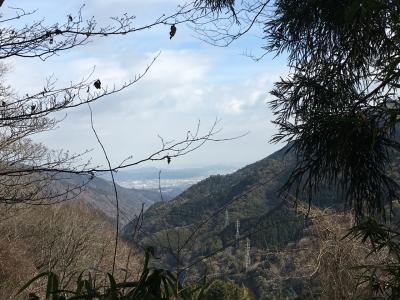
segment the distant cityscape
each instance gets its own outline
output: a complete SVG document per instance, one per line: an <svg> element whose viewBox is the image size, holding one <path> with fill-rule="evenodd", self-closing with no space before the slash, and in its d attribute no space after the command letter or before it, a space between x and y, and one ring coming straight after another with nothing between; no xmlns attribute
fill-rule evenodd
<svg viewBox="0 0 400 300"><path fill-rule="evenodd" d="M230 166L210 166L206 167L200 168L176 169L165 169L161 170L154 168L145 168L132 170L118 173L116 179L119 185L126 188L131 188L149 190L159 190L161 186L161 191L166 193L170 196L175 196L182 192L191 186L208 177L211 175L215 175L219 174L222 175L234 172L237 168Z"/></svg>
<svg viewBox="0 0 400 300"><path fill-rule="evenodd" d="M160 185L162 190L166 189L177 188L182 188L186 187L187 188L196 183L206 178L206 176L200 176L202 177L197 177L181 179L150 179L140 180L122 181L117 183L122 186L127 188L146 189L159 189Z"/></svg>

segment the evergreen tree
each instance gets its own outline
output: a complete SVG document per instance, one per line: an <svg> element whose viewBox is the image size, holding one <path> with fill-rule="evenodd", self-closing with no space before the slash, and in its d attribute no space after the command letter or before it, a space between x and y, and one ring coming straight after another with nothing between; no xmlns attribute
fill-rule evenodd
<svg viewBox="0 0 400 300"><path fill-rule="evenodd" d="M396 127L400 106L398 93L400 74L400 2L392 0L313 0L297 1L283 0L271 1L253 0L240 4L236 14L230 16L240 22L243 18L237 16L243 10L248 14L255 8L261 8L249 25L264 23L265 51L288 55L289 74L276 83L272 93L274 100L270 103L276 117L274 122L280 131L272 140L290 142L290 150L297 154L298 162L285 187L285 191L296 191L297 196L310 201L322 185L332 185L343 191L344 198L354 210L358 220L366 215L384 216L384 211L398 196L399 186L389 174L391 154L400 150L400 145L396 136ZM216 13L223 7L228 10L232 8L232 2L204 0L200 2ZM236 39L247 31L242 31L233 36L226 32L225 38ZM216 18L214 22L222 35L223 23ZM224 40L219 35L217 40Z"/></svg>

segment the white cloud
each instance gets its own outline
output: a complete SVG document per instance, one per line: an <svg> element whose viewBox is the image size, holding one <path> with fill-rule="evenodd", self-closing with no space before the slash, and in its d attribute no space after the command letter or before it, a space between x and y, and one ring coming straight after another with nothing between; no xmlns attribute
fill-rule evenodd
<svg viewBox="0 0 400 300"><path fill-rule="evenodd" d="M261 135L261 128L265 129L265 137L261 141L267 145L268 135L267 121L268 113L266 105L267 92L273 81L274 76L269 74L259 74L253 78L243 81L240 74L235 80L222 83L214 81L212 74L218 67L218 61L198 51L183 50L163 52L145 78L130 88L93 104L96 128L103 142L112 153L113 161L117 162L132 154L141 157L158 148L157 133L169 139L179 137L194 126L199 118L204 126L208 126L217 117L221 118L225 136L236 136L248 131L254 131ZM95 77L101 78L102 82L110 85L124 81L142 69L154 54L138 55L125 52L126 56L139 57L126 64L127 58L121 56L106 60L99 57L79 57L68 62L67 67L63 67L65 60L51 65L67 82L67 78L79 78L90 71L92 66L96 65ZM55 148L67 148L75 152L98 147L89 126L88 108L84 108L70 111L67 119L57 130L41 135L40 140ZM29 78L17 81L21 74L17 70L14 75L14 85L21 87L30 82ZM36 70L29 63L23 69L18 62L16 64L18 70ZM102 154L98 151L93 153L97 161L102 161ZM223 157L231 161L236 158L237 154L232 153ZM253 143L260 144L256 139L260 136L252 135ZM41 78L40 73L37 69L35 78ZM263 148L259 146L255 148L261 153ZM47 67L41 71L46 74Z"/></svg>
<svg viewBox="0 0 400 300"><path fill-rule="evenodd" d="M187 130L193 128L199 118L205 128L217 117L222 118L223 134L231 137L251 130L251 134L242 140L217 144L195 153L181 161L190 164L191 159L199 163L230 163L236 160L249 162L261 158L277 147L267 144L274 128L268 123L272 116L266 105L269 92L280 71L265 69L259 66L263 63L255 64L238 59L238 51L206 47L198 41L192 39L191 44L182 43L179 34L176 40L170 41L167 32L162 34L164 40L151 38L145 32L136 38L102 39L96 40L90 45L63 53L60 57L54 57L47 61L14 59L9 61L14 67L9 79L17 89L27 91L40 89L43 85L45 77L52 74L59 78L60 85L71 80L79 80L96 66L94 77L101 79L104 85L118 84L127 80L143 70L160 48L163 52L143 80L126 90L93 104L96 128L113 161L118 162L133 153L138 159L158 148L159 143L157 133L169 139L183 137ZM68 117L57 130L41 135L38 139L55 148L67 148L74 152L80 152L85 149L98 147L90 127L87 107L69 111ZM88 6L96 6L99 14L105 16L114 13L113 9L106 9L114 2L114 6L135 5L140 2L120 0L108 2L101 0L102 5L97 1L88 1ZM172 0L152 0L152 3L175 4ZM92 153L97 161L102 161L101 151ZM38 3L51 10L51 5L43 1ZM76 7L78 2L73 1ZM140 4L144 7L146 2Z"/></svg>

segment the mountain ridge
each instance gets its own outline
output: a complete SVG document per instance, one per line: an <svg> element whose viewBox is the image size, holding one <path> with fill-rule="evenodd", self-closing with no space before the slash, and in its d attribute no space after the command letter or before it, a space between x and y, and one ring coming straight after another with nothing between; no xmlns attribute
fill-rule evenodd
<svg viewBox="0 0 400 300"><path fill-rule="evenodd" d="M288 147L284 147L263 159L242 168L233 173L225 175L213 175L199 182L168 202L160 202L153 205L145 212L141 237L155 234L167 227L174 228L198 224L205 218L213 218L212 222L215 228L223 229L225 210L226 209L231 220L242 220L256 218L268 212L281 204L282 200L278 192L290 173L296 157L291 153L286 153ZM122 235L128 239L132 225L128 224L124 229Z"/></svg>

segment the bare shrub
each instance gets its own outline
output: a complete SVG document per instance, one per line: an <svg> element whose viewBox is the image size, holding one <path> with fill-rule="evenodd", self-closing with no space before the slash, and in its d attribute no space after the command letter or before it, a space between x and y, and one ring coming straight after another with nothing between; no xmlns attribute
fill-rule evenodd
<svg viewBox="0 0 400 300"><path fill-rule="evenodd" d="M115 233L111 225L99 215L97 215L83 204L77 202L46 206L24 207L12 216L0 222L0 279L0 288L5 299L11 299L19 287L35 275L45 271L50 271L59 274L61 287L66 288L74 284L78 276L84 271L88 272L100 282L104 279L105 272L110 272L113 263L114 243ZM121 281L134 278L140 273L141 260L138 256L138 251L121 242L117 253L115 277ZM129 263L126 262L129 255Z"/></svg>

